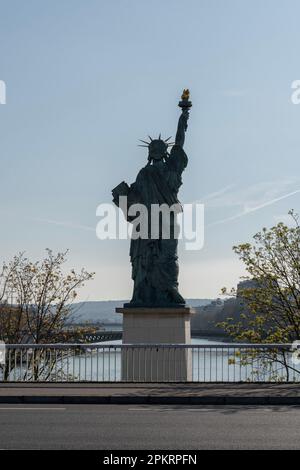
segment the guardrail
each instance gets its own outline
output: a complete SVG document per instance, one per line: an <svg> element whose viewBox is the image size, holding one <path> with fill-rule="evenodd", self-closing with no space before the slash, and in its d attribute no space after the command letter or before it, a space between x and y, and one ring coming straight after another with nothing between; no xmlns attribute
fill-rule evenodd
<svg viewBox="0 0 300 470"><path fill-rule="evenodd" d="M300 382L300 365L290 344L224 344L187 345L171 344L108 345L98 344L46 344L6 345L5 364L2 365L2 376L0 380L7 382L112 382L124 381L137 382L179 382L183 381L206 382Z"/></svg>

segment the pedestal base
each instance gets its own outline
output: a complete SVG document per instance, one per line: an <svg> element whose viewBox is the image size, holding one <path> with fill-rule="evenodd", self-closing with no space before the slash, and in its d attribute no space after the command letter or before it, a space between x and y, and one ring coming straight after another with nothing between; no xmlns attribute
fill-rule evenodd
<svg viewBox="0 0 300 470"><path fill-rule="evenodd" d="M172 345L181 344L190 344L191 340L190 325L190 317L194 310L189 307L182 307L178 308L117 308L116 312L123 314L123 343L129 346L122 349L122 380L129 381L155 382L186 381L191 380L192 376L191 365L191 351L187 348L183 348L151 346L150 345L168 344ZM148 347L134 347L134 346L134 345L148 344Z"/></svg>

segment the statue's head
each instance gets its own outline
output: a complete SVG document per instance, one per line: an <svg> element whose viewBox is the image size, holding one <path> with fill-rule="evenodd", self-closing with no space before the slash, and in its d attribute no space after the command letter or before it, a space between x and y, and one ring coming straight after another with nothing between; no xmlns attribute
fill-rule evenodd
<svg viewBox="0 0 300 470"><path fill-rule="evenodd" d="M148 142L141 140L145 145L141 145L139 146L148 147L149 152L148 156L148 160L151 164L151 162L164 161L168 158L168 147L173 145L174 144L167 141L169 141L171 137L165 140L161 139L161 135L160 134L158 139L152 139L149 135L150 142Z"/></svg>
<svg viewBox="0 0 300 470"><path fill-rule="evenodd" d="M154 161L156 161L161 160L166 158L168 154L167 152L168 148L168 144L163 141L163 140L159 139L155 139L150 142L150 143L148 147L149 151L149 160Z"/></svg>

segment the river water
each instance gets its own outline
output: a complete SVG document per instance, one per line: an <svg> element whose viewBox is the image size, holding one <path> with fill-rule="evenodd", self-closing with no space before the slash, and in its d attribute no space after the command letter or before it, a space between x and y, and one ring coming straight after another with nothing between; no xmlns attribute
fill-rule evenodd
<svg viewBox="0 0 300 470"><path fill-rule="evenodd" d="M197 382L256 382L281 381L287 378L285 368L277 361L271 361L257 355L251 356L243 354L239 349L235 349L232 344L226 344L218 339L201 337L203 338L192 338L190 355L192 372L192 381ZM67 350L52 350L41 354L41 362L43 367L43 358L47 357L47 365L41 373L39 380L44 381L92 381L96 382L121 380L121 365L122 355L120 346L123 341L117 340L101 343L78 349L71 348ZM23 356L22 368L14 367L10 375L10 380L26 380L30 380L30 361L26 364L27 358ZM168 369L170 362L175 369L179 358L182 357L182 350L171 348L165 348L163 358ZM146 351L147 361L151 360L151 367L157 367L157 359L160 353L157 348L148 348ZM300 381L300 371L298 373L290 372L289 381ZM24 378L24 370L29 370L28 379ZM139 359L139 367L145 367ZM290 353L288 359L292 366L291 359L292 357ZM205 347L196 347L200 345Z"/></svg>
<svg viewBox="0 0 300 470"><path fill-rule="evenodd" d="M286 373L284 368L279 364L255 357L246 361L241 359L238 351L232 347L227 345L219 339L207 338L192 338L192 345L196 346L192 349L191 356L192 376L194 382L232 382L281 381L286 379ZM122 344L121 340L99 343L100 348L93 352L91 351L73 359L73 370L75 370L75 374L83 380L106 381L120 381L121 377L121 350L117 347ZM295 374L289 377L289 381L299 380L300 374ZM101 347L109 344L115 346L109 350ZM208 347L202 348L197 348L197 345L203 345ZM176 354L175 350L170 350L170 354ZM224 348L215 348L219 345L224 345Z"/></svg>

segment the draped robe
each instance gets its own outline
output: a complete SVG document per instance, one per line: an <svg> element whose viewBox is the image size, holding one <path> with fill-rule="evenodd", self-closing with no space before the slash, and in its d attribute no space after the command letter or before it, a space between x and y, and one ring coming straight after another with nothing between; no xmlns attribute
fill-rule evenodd
<svg viewBox="0 0 300 470"><path fill-rule="evenodd" d="M178 291L178 264L177 249L178 241L174 234L174 226L176 222L176 217L170 218L170 227L171 237L164 240L160 233L158 239L144 238L131 239L130 256L132 267L132 278L134 282L134 289L132 299L128 306L135 307L173 307L185 305L185 301ZM130 187L127 195L129 206L138 203L146 206L150 215L152 204L166 204L170 207L174 204L179 204L177 197L179 188L182 183L181 175L187 165L188 158L180 145L174 145L167 160L146 165L138 174L135 182ZM128 220L132 222L129 216Z"/></svg>

